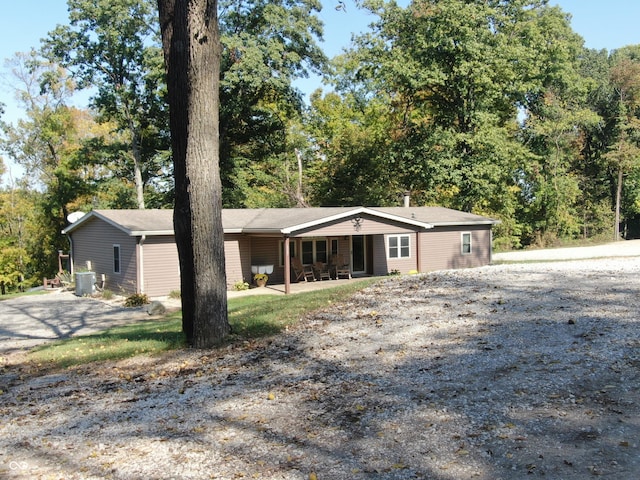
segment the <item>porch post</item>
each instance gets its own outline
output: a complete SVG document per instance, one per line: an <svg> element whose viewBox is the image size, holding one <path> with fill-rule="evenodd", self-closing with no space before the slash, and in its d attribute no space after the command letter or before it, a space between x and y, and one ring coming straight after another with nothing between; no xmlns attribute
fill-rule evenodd
<svg viewBox="0 0 640 480"><path fill-rule="evenodd" d="M289 236L285 236L284 243L284 274L285 290L285 294L290 294L290 267L291 263L290 254L290 240Z"/></svg>

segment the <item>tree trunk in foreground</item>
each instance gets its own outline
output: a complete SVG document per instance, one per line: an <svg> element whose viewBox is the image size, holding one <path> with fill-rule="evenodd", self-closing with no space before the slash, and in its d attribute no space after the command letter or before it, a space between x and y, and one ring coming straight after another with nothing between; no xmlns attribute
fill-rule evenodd
<svg viewBox="0 0 640 480"><path fill-rule="evenodd" d="M220 59L220 50L216 0L158 0L158 4L167 78L175 183L174 228L180 263L183 328L189 344L197 348L208 348L220 342L230 331L227 313L227 300L222 216L221 183L219 168L219 98L218 94Z"/></svg>

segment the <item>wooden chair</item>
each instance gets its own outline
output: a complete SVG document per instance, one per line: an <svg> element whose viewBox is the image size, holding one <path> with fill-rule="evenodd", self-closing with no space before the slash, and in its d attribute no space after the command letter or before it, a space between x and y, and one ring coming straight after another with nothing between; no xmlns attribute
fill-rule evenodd
<svg viewBox="0 0 640 480"><path fill-rule="evenodd" d="M345 276L349 279L351 279L351 275L349 262L344 259L344 256L338 255L334 255L335 275L337 280L341 276Z"/></svg>
<svg viewBox="0 0 640 480"><path fill-rule="evenodd" d="M313 268L309 265L306 266L302 264L301 260L294 256L291 260L291 264L294 271L295 277L296 282L304 279L305 282L310 280L314 281L316 280Z"/></svg>
<svg viewBox="0 0 640 480"><path fill-rule="evenodd" d="M331 277L329 268L328 264L326 264L322 262L315 262L314 265L314 269L318 279L321 280L331 280Z"/></svg>

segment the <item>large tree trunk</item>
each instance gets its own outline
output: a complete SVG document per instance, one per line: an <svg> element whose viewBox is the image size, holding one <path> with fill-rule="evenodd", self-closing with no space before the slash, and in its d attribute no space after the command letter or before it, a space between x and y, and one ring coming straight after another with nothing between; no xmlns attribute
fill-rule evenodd
<svg viewBox="0 0 640 480"><path fill-rule="evenodd" d="M158 0L159 13L166 67L176 193L174 215L174 228L180 262L183 327L188 343L197 348L208 348L220 342L230 331L227 314L226 282L222 217L221 182L219 168L219 138L218 133L220 46L217 19L217 0Z"/></svg>

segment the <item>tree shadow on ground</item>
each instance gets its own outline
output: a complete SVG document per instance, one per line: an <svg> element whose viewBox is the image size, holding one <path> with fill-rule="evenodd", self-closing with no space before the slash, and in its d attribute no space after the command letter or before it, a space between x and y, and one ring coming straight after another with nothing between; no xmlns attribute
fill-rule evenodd
<svg viewBox="0 0 640 480"><path fill-rule="evenodd" d="M8 422L17 425L31 418L28 430L3 426L4 455L18 459L35 457L70 470L139 478L187 474L190 468L220 477L308 478L313 471L320 479L366 478L393 479L426 478L440 480L456 478L515 479L537 477L577 479L592 475L634 479L639 466L635 441L640 435L638 389L640 383L639 334L636 316L640 288L632 277L606 283L603 276L574 274L536 283L537 272L522 268L522 280L505 284L492 275L469 270L468 275L436 274L384 282L342 304L331 307L277 337L205 352L182 351L170 368L162 362L79 378L54 379L36 389L25 388L2 397L4 406L11 409ZM33 446L27 435L46 439ZM35 422L37 415L50 416L49 421ZM19 394L25 403L15 402Z"/></svg>

